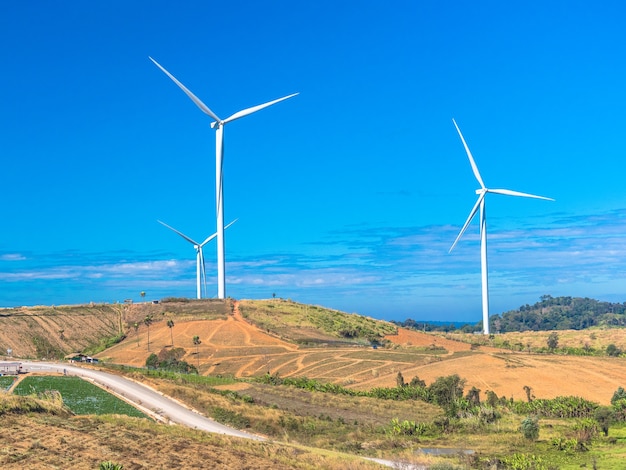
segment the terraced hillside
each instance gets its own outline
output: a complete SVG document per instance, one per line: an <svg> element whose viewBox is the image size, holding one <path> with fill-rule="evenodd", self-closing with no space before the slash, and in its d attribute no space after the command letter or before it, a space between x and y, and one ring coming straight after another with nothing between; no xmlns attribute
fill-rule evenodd
<svg viewBox="0 0 626 470"><path fill-rule="evenodd" d="M173 347L182 347L185 351L184 360L198 367L201 374L217 374L244 377L270 373L282 376L302 376L362 389L395 386L399 371L408 382L415 375L431 384L437 377L456 374L467 380L466 389L474 386L484 392L491 390L502 396L525 399L524 386L529 386L536 397L550 398L562 395L576 395L601 403L608 403L614 391L620 386L626 386L626 361L621 358L543 355L503 350L487 346L473 347L469 344L419 332L396 328L387 323L321 308L277 300L233 302L233 312L215 319L182 319L166 311L150 327L150 350L148 350L148 327L142 324L136 333L132 331L125 340L100 354L103 360L143 367L149 354ZM193 336L200 337L201 344L193 345ZM171 329L166 325L169 318L175 322ZM311 325L314 320L327 326ZM298 316L294 311L299 309L303 315Z"/></svg>

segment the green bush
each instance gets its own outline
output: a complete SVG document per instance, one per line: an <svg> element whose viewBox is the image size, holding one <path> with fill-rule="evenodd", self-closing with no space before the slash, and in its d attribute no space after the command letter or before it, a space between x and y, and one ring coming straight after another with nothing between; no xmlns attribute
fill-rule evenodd
<svg viewBox="0 0 626 470"><path fill-rule="evenodd" d="M533 416L529 416L523 420L521 424L520 430L524 437L529 440L533 440L533 441L537 439L539 435L539 429L538 418Z"/></svg>
<svg viewBox="0 0 626 470"><path fill-rule="evenodd" d="M101 462L99 466L99 470L123 470L123 465L114 463L111 461L104 461L106 462Z"/></svg>
<svg viewBox="0 0 626 470"><path fill-rule="evenodd" d="M397 418L393 418L391 422L390 431L389 429L390 434L397 435L417 436L422 435L428 431L429 427L426 423L417 423L414 421L405 420L401 421Z"/></svg>

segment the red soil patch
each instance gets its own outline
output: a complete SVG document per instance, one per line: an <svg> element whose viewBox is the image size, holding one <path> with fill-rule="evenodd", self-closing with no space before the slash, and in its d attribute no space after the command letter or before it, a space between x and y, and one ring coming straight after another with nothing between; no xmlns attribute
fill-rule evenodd
<svg viewBox="0 0 626 470"><path fill-rule="evenodd" d="M420 332L402 328L398 328L398 334L385 336L385 338L395 344L404 346L423 347L432 347L443 348L450 352L469 351L471 346L470 344L454 341Z"/></svg>

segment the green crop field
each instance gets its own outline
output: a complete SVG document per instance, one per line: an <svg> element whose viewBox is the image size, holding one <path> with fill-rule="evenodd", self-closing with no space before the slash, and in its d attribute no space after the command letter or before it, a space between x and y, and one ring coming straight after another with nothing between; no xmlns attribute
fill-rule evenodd
<svg viewBox="0 0 626 470"><path fill-rule="evenodd" d="M5 390L13 384L14 380L14 376L0 376L0 390Z"/></svg>
<svg viewBox="0 0 626 470"><path fill-rule="evenodd" d="M77 415L86 415L121 414L129 416L146 418L146 415L122 400L100 388L78 377L68 376L33 377L27 377L18 384L13 393L19 395L28 395L40 393L49 390L56 390L62 395L64 405Z"/></svg>

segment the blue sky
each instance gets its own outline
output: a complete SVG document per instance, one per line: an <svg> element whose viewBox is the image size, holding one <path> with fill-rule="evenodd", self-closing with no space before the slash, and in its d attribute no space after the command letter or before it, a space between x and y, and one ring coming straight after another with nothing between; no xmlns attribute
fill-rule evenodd
<svg viewBox="0 0 626 470"><path fill-rule="evenodd" d="M226 233L226 294L236 298L282 297L387 319L416 319L478 322L481 316L478 224L475 220L451 255L449 249L475 201L478 186L451 118L457 119L487 185L553 197L555 202L490 195L487 201L491 313L498 313L537 301L542 294L583 296L626 302L626 206L625 169L626 30L622 27L626 6L617 1L441 2L437 1L253 2L188 1L182 7L166 1L113 2L1 2L0 15L1 188L4 201L0 209L0 306L123 301L145 291L148 298L195 295L195 253L191 246L156 222L158 218L199 240L215 232L215 136L208 119L147 57L153 56L220 116L298 91L298 96L225 126L225 220L240 219ZM205 248L211 296L216 294L214 243Z"/></svg>

